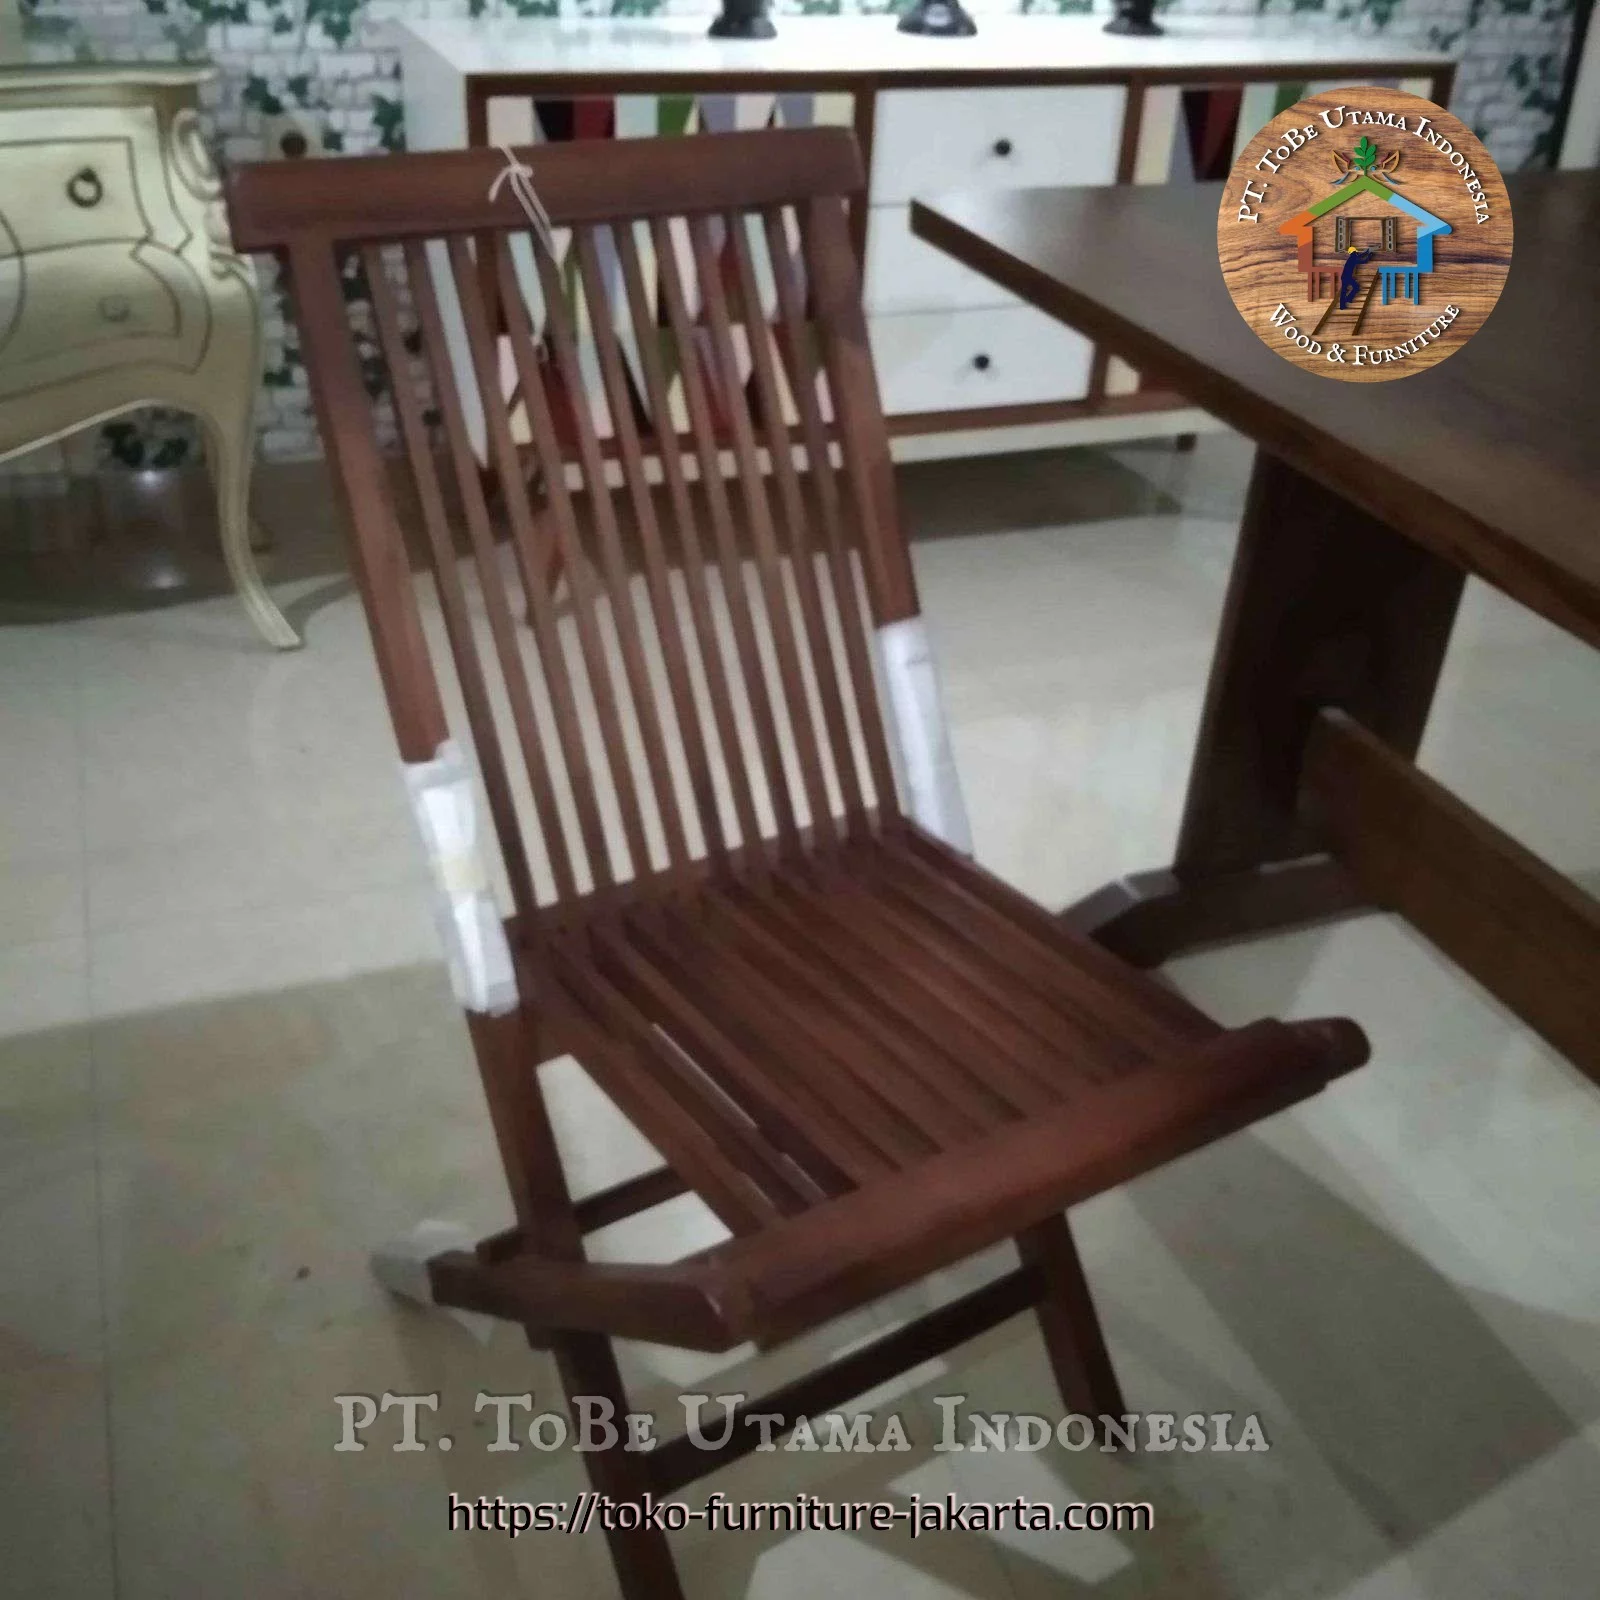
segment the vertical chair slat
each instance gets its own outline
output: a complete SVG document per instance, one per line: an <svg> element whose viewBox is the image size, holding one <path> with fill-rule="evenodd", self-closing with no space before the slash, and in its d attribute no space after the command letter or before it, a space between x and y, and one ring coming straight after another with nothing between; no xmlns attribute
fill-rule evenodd
<svg viewBox="0 0 1600 1600"><path fill-rule="evenodd" d="M686 219L699 279L702 310L708 324L714 368L719 376L738 469L737 477L755 556L755 566L764 601L771 644L776 659L783 706L814 831L824 839L832 834L832 819L817 740L805 688L766 489L733 340L729 308L706 216L692 215ZM742 234L742 220L734 216L728 226ZM759 332L748 329L747 342L754 346Z"/></svg>
<svg viewBox="0 0 1600 1600"><path fill-rule="evenodd" d="M729 667L716 634L706 580L706 554L698 529L678 439L676 409L671 404L658 341L658 328L652 317L632 227L624 226L616 233L624 283L661 469L667 488L691 622L698 638L703 677L743 844L755 853L760 836L749 778L739 741Z"/></svg>
<svg viewBox="0 0 1600 1600"><path fill-rule="evenodd" d="M571 850L560 820L553 775L534 711L531 691L498 564L489 513L454 374L428 260L420 242L407 241L403 254L408 280L466 522L488 624L529 781L558 900L565 901L577 895L577 885Z"/></svg>
<svg viewBox="0 0 1600 1600"><path fill-rule="evenodd" d="M742 217L730 216L727 224L735 263L738 304L750 349L767 449L784 522L789 568L802 616L806 647L826 734L824 749L832 754L832 765L849 825L858 824L864 808L839 681L833 669L832 648L817 581L814 544L808 536L808 519L794 463L792 442L772 346L773 331L768 323L747 229Z"/></svg>
<svg viewBox="0 0 1600 1600"><path fill-rule="evenodd" d="M602 746L634 876L647 879L653 871L643 819L643 795L627 749L622 692L613 675L598 624L599 589L566 482L565 463L556 440L538 364L536 342L504 233L490 242L509 343L521 385L550 515L543 522L552 529L573 600L572 617ZM518 549L528 551L521 565L536 634L550 636L550 653L565 665L565 690L576 694L576 682L548 587L537 576L549 568L534 557L534 515L507 419L495 438L505 441L500 463L501 484ZM595 799L594 776L586 762L570 778ZM575 393L574 411L581 425L588 425L581 391ZM567 372L569 383L577 380L576 372ZM556 312L547 303L547 318Z"/></svg>
<svg viewBox="0 0 1600 1600"><path fill-rule="evenodd" d="M566 467L557 444L531 323L504 234L497 234L484 247L490 251L509 342L538 459L549 515L536 519L504 406L498 406L505 425L492 432L499 452L499 480L518 553L534 634L560 676L566 705L575 707L580 688L574 666L582 665L627 849L633 877L651 876L650 843L646 840L642 801L622 724L621 695L613 678L598 624L598 586L566 479ZM555 549L573 597L573 624L578 640L578 663L566 649L549 582L540 579L552 570L547 554L536 549L535 529L554 531ZM595 775L579 740L579 758L567 774L574 790L581 789L590 805L599 805ZM574 413L581 413L587 398L574 389ZM606 874L617 872L606 852Z"/></svg>
<svg viewBox="0 0 1600 1600"><path fill-rule="evenodd" d="M567 779L594 886L605 890L617 882L588 767L571 676L544 576L549 567L543 552L536 551L531 512L506 409L498 389L498 369L474 260L459 236L445 242L453 279L456 286L491 450L511 521L514 548ZM582 574L582 554L569 560L569 581ZM526 398L531 412L536 401L543 411L542 385Z"/></svg>
<svg viewBox="0 0 1600 1600"><path fill-rule="evenodd" d="M534 927L545 858L560 906L595 890L602 905L623 878L700 880L694 856L709 855L714 875L758 875L821 844L827 856L899 809L872 664L871 626L915 614L910 564L895 547L894 509L841 190L801 185L782 199L757 184L746 210L733 190L708 205L625 200L618 212L567 213L558 248L502 223L350 241L371 279L376 338L394 383L394 421L406 454L433 584L485 793L519 916ZM403 703L418 678L438 701L419 618L385 617L387 685ZM412 374L409 302L439 407L431 422ZM321 228L296 253L340 255L333 233ZM480 406L489 471L472 447ZM441 711L414 719L445 735ZM391 588L399 574L374 566L378 581ZM481 602L461 561L475 563Z"/></svg>
<svg viewBox="0 0 1600 1600"><path fill-rule="evenodd" d="M818 398L818 374L807 360L809 341L802 290L796 276L780 208L770 208L762 214L784 337L778 341L800 418L814 498L820 517L838 622L869 771L879 808L892 813L896 805L893 771L884 734L865 623L858 600L841 505L840 487Z"/></svg>
<svg viewBox="0 0 1600 1600"><path fill-rule="evenodd" d="M580 463L596 532L601 569L606 582L617 643L664 834L669 864L687 865L689 854L658 704L640 648L640 616L634 602L630 575L622 552L610 484L593 422L594 408L578 408L576 427ZM569 384L582 382L582 369L569 313L548 251L536 239L534 253L546 307L545 335ZM601 328L610 326L611 309L594 260L592 230L575 227L573 239L595 353L601 351ZM525 361L526 311L520 303L509 312L513 350ZM610 401L612 433L617 434L619 414L628 412L626 397ZM546 462L547 481L563 471L562 461ZM612 674L612 691L619 708L623 691ZM502 245L503 274L510 270L509 254ZM631 773L641 801L647 788ZM559 491L551 485L552 501Z"/></svg>
<svg viewBox="0 0 1600 1600"><path fill-rule="evenodd" d="M841 451L863 535L863 553L875 621L880 625L918 615L920 610L908 547L898 536L896 500L886 424L882 414L842 199L832 197L807 201L802 214L805 258Z"/></svg>
<svg viewBox="0 0 1600 1600"><path fill-rule="evenodd" d="M380 247L368 245L361 252L398 421L420 506L441 611L492 820L507 873L515 912L526 922L531 922L537 901L480 658L460 580L441 485L419 399L412 383L399 313ZM541 831L549 831L556 812L539 809Z"/></svg>
<svg viewBox="0 0 1600 1600"><path fill-rule="evenodd" d="M646 583L701 832L711 856L726 856L727 848L709 760L707 731L703 729L688 673L681 616L674 599L634 414L633 399L617 328L611 316L594 319L595 340L613 428L641 546ZM599 268L591 230L584 229L576 237L580 277L587 301L597 304L601 293ZM631 232L631 225L625 222L611 232ZM612 243L612 260L618 260L617 244Z"/></svg>
<svg viewBox="0 0 1600 1600"><path fill-rule="evenodd" d="M680 356L680 372L690 416L701 489L709 506L728 612L745 677L744 682L780 843L790 851L798 845L798 825L778 739L769 685L760 667L760 656L729 501L721 473L720 456L700 363L701 355L689 313L675 243L667 223L654 217L650 225L656 248L663 297Z"/></svg>

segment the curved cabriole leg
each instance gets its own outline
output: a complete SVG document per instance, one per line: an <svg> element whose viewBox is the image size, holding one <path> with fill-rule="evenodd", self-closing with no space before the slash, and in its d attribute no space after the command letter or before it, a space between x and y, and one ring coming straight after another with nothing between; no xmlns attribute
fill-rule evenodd
<svg viewBox="0 0 1600 1600"><path fill-rule="evenodd" d="M303 643L266 589L255 560L248 503L249 483L254 446L251 407L243 407L241 416L226 418L212 413L202 414L217 498L219 530L224 559L236 591L253 625L266 641L279 649L296 649Z"/></svg>

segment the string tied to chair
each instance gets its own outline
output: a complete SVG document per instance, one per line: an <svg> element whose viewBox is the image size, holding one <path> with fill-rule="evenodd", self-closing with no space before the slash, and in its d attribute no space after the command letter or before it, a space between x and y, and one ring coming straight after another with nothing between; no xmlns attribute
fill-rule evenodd
<svg viewBox="0 0 1600 1600"><path fill-rule="evenodd" d="M508 186L527 218L534 232L549 254L554 255L554 230L548 213L534 185L532 169L516 155L511 146L502 143L495 146L507 163L495 176L488 189L488 198L492 203L496 200L503 185Z"/></svg>

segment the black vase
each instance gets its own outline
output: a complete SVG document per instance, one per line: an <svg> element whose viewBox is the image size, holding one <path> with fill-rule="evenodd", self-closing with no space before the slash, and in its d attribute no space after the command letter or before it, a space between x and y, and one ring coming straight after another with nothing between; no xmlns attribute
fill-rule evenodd
<svg viewBox="0 0 1600 1600"><path fill-rule="evenodd" d="M722 10L707 30L710 37L727 39L764 40L776 37L777 31L768 14L769 0L722 0Z"/></svg>
<svg viewBox="0 0 1600 1600"><path fill-rule="evenodd" d="M1165 31L1153 21L1154 0L1114 0L1115 15L1105 26L1104 31L1110 34L1146 37L1162 36Z"/></svg>
<svg viewBox="0 0 1600 1600"><path fill-rule="evenodd" d="M898 25L898 31L913 34L946 37L962 37L974 35L977 31L975 23L957 0L916 0L916 4L902 15Z"/></svg>

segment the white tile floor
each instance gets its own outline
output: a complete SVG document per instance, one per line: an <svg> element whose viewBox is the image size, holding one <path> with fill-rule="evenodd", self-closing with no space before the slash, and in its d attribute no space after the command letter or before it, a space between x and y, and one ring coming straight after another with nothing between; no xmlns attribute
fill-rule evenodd
<svg viewBox="0 0 1600 1600"><path fill-rule="evenodd" d="M321 583L302 654L265 654L227 602L0 633L0 1587L21 1600L605 1596L615 1591L599 1540L446 1533L445 1494L559 1498L580 1486L575 1457L486 1454L470 1400L480 1388L558 1403L551 1369L502 1327L484 1347L452 1323L393 1306L365 1276L367 1246L424 1214L496 1227L504 1207L463 1032L442 978L363 623L344 585ZM908 1456L756 1456L714 1482L732 1497L904 1498L911 1493L1151 1500L1158 1527L1147 1535L683 1536L678 1552L691 1596L1103 1597L1107 1600L1581 1600L1600 1589L1600 1094L1401 926L1377 918L1179 962L1176 981L1225 1019L1351 1011L1375 1039L1375 1062L1318 1100L1081 1209L1076 1222L1130 1402L1147 1410L1260 1412L1274 1448L1265 1455L939 1454L931 1395L962 1391L979 1409L1055 1409L1039 1341L1017 1321L891 1391L916 1447ZM1168 855L1238 511L1246 457L1234 440L1210 440L1190 459L1148 446L1120 459L1182 499L1178 512L1075 523L1052 468L1003 533L920 545L918 571L939 645L981 859L1050 905ZM1475 588L1459 629L1424 762L1566 871L1600 869L1600 658ZM666 1415L672 1386L751 1390L995 1267L988 1259L752 1368L633 1348L628 1369ZM455 1452L339 1454L336 1393L439 1390ZM561 1100L564 1139L596 1183L643 1166L644 1150L577 1074ZM605 1241L618 1254L667 1249L706 1224L682 1201Z"/></svg>

